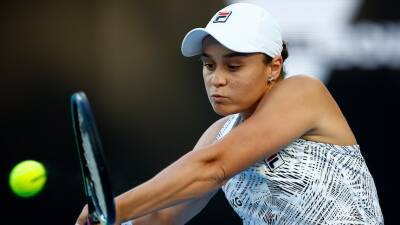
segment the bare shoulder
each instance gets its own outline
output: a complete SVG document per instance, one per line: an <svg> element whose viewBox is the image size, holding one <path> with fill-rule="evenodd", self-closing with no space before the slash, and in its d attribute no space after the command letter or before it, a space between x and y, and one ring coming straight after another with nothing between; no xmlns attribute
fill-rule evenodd
<svg viewBox="0 0 400 225"><path fill-rule="evenodd" d="M211 144L216 140L216 136L217 136L219 132L230 117L231 116L226 116L222 118L221 118L215 122L210 126L208 128L202 135L195 146L194 149L198 149L206 146Z"/></svg>
<svg viewBox="0 0 400 225"><path fill-rule="evenodd" d="M282 81L278 86L282 86L278 88L280 89L284 89L285 90L290 89L292 93L296 92L297 94L306 93L319 93L328 92L328 91L323 83L318 79L314 77L307 75L295 75L283 80Z"/></svg>
<svg viewBox="0 0 400 225"><path fill-rule="evenodd" d="M276 101L271 97L272 102L276 102L283 101L284 98L288 104L288 110L292 109L312 116L315 120L313 128L301 136L306 139L319 142L323 142L341 144L352 144L357 142L340 108L331 94L324 84L319 80L310 76L304 75L297 75L288 78L276 85L274 92L271 90L271 96L275 95Z"/></svg>
<svg viewBox="0 0 400 225"><path fill-rule="evenodd" d="M293 108L304 106L311 106L317 107L322 106L325 104L331 104L333 99L330 94L328 90L325 86L319 79L312 77L308 75L296 75L285 79L275 84L275 85L270 92L266 94L265 98L269 100L264 103L271 103L275 102L281 104L290 104ZM271 104L265 104L268 105L273 105Z"/></svg>
<svg viewBox="0 0 400 225"><path fill-rule="evenodd" d="M273 127L273 130L282 129L282 124L286 124L290 129L282 133L281 136L295 138L311 134L312 131L314 135L324 136L324 140L329 140L326 138L333 128L332 124L342 121L340 110L335 101L323 83L319 80L310 76L304 75L296 75L285 79L276 83L269 92L266 93L260 102L253 116L257 120L253 125L259 127L263 125Z"/></svg>
<svg viewBox="0 0 400 225"><path fill-rule="evenodd" d="M293 80L297 81L308 82L320 83L322 84L319 79L316 78L310 75L304 74L299 74L297 75L293 75L285 79L286 80L290 80L294 81Z"/></svg>

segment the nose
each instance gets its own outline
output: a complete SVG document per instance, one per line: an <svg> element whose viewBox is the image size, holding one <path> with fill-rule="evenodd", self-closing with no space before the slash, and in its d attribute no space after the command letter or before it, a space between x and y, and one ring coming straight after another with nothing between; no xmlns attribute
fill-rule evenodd
<svg viewBox="0 0 400 225"><path fill-rule="evenodd" d="M227 84L227 80L225 75L222 71L218 70L214 71L214 72L211 77L211 81L210 81L213 86L218 87L223 86Z"/></svg>

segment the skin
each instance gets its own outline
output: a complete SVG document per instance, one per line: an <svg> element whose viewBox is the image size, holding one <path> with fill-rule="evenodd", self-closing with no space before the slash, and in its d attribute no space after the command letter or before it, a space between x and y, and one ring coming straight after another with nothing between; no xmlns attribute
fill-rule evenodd
<svg viewBox="0 0 400 225"><path fill-rule="evenodd" d="M206 47L202 55L203 67L203 76L207 93L211 104L215 112L223 116L235 113L240 113L246 118L250 116L257 106L257 104L273 85L266 82L269 77L276 79L279 75L280 69L283 61L281 56L277 57L268 67L263 61L264 57L261 53L247 54L238 54L222 47L220 44L210 37L207 37L203 43Z"/></svg>
<svg viewBox="0 0 400 225"><path fill-rule="evenodd" d="M224 117L211 125L199 140L194 149L186 154L148 181L116 197L117 223L131 219L137 224L184 224L199 212L207 203L218 189L231 177L255 163L277 152L298 138L302 138L307 140L342 145L353 145L357 143L353 134L337 104L323 84L316 79L303 75L294 76L281 80L277 79L280 73L283 62L282 57L276 57L267 65L263 60L263 55L259 53L249 54L238 54L226 48L211 37L203 39L203 74L205 86L211 104L216 113L223 116L227 116L234 113L240 113L245 120L222 139L216 143L215 137L228 118ZM87 215L87 210L85 206L76 223L83 225ZM272 77L273 81L267 81Z"/></svg>

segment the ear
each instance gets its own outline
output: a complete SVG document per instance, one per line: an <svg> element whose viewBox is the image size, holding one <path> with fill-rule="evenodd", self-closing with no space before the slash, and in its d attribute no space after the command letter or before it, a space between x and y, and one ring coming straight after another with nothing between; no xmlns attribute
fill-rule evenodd
<svg viewBox="0 0 400 225"><path fill-rule="evenodd" d="M283 64L283 60L282 56L277 56L274 58L273 59L270 64L271 66L271 74L274 78L276 80L280 75Z"/></svg>

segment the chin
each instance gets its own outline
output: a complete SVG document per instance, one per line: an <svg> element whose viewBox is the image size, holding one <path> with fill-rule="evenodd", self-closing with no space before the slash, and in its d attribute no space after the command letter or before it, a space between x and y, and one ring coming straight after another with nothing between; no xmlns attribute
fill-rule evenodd
<svg viewBox="0 0 400 225"><path fill-rule="evenodd" d="M214 110L217 114L221 116L225 116L233 114L240 112L240 110L236 109L235 108L235 107L224 105L216 104L212 104L212 106Z"/></svg>

